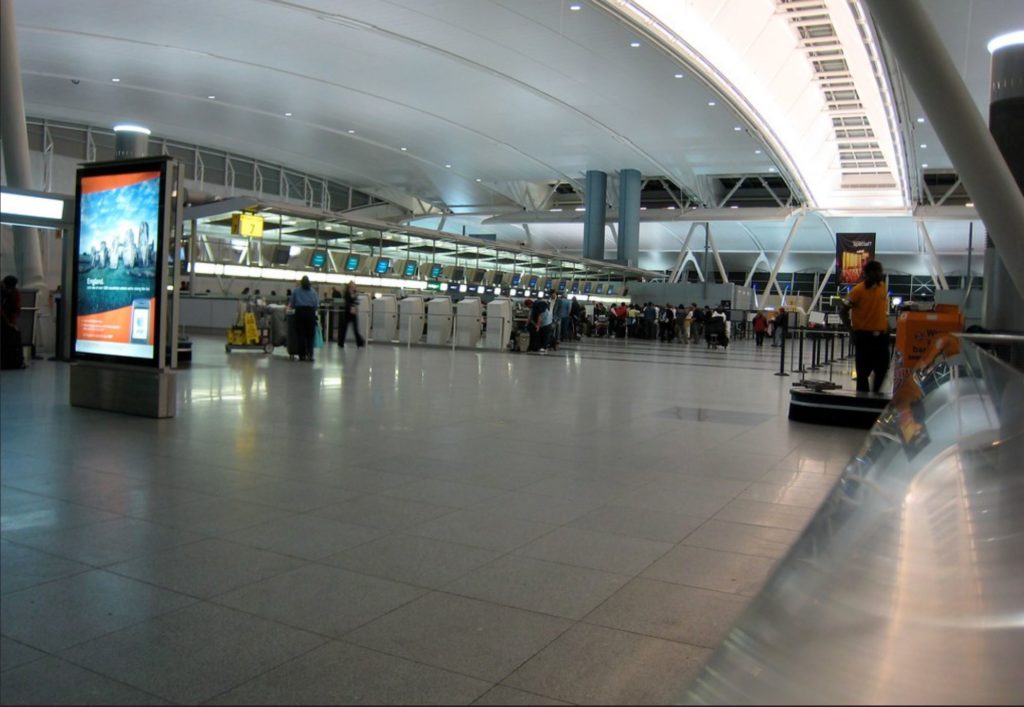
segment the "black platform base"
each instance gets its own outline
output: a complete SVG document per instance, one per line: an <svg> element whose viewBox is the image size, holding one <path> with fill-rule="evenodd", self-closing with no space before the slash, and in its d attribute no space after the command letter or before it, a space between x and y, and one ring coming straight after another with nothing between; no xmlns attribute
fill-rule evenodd
<svg viewBox="0 0 1024 707"><path fill-rule="evenodd" d="M872 426L890 401L889 397L870 395L843 390L816 390L794 386L790 392L789 420L824 425L868 429Z"/></svg>

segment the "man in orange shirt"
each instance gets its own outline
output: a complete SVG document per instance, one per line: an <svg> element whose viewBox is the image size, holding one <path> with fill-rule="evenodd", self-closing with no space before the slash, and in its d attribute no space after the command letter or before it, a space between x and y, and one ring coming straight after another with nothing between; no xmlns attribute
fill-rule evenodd
<svg viewBox="0 0 1024 707"><path fill-rule="evenodd" d="M857 391L880 393L889 365L888 300L882 264L877 261L869 261L864 268L864 279L852 289L848 297L855 350L855 359ZM874 380L869 384L869 376L874 373Z"/></svg>

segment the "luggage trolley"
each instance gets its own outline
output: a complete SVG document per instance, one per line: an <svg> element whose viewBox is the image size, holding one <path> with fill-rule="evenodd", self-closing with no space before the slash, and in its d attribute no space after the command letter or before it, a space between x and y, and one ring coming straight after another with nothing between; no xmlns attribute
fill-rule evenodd
<svg viewBox="0 0 1024 707"><path fill-rule="evenodd" d="M236 350L261 350L269 355L274 349L274 344L271 338L271 327L270 314L267 307L250 302L240 303L239 316L235 324L227 330L227 341L225 345L226 354Z"/></svg>

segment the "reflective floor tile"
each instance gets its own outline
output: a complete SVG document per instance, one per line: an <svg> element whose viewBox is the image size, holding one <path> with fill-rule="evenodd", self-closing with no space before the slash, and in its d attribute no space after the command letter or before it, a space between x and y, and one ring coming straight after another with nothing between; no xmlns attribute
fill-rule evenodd
<svg viewBox="0 0 1024 707"><path fill-rule="evenodd" d="M0 530L5 538L16 541L19 537L46 531L78 527L117 518L116 514L82 505L52 499L46 503L39 505L29 505L9 511L4 511L0 520Z"/></svg>
<svg viewBox="0 0 1024 707"><path fill-rule="evenodd" d="M580 704L679 704L689 683L698 672L712 652L706 649L586 624L578 624L504 680L502 684Z"/></svg>
<svg viewBox="0 0 1024 707"><path fill-rule="evenodd" d="M393 534L322 559L323 563L330 564L363 574L391 579L422 587L438 588L499 557L500 553L463 545L403 534Z"/></svg>
<svg viewBox="0 0 1024 707"><path fill-rule="evenodd" d="M0 545L0 594L5 594L63 577L87 571L92 568L86 565L32 549L18 544L2 541Z"/></svg>
<svg viewBox="0 0 1024 707"><path fill-rule="evenodd" d="M427 479L410 483L381 492L381 495L396 498L401 498L414 501L462 508L499 495L501 491L494 488L434 479Z"/></svg>
<svg viewBox="0 0 1024 707"><path fill-rule="evenodd" d="M642 573L642 577L679 584L739 594L752 597L757 593L775 565L775 561L768 558L689 546L684 544L677 547L656 561Z"/></svg>
<svg viewBox="0 0 1024 707"><path fill-rule="evenodd" d="M713 649L726 634L748 603L747 598L726 593L683 586L640 578L633 580L586 617L585 622Z"/></svg>
<svg viewBox="0 0 1024 707"><path fill-rule="evenodd" d="M476 700L471 704L478 705L568 705L572 703L561 701L501 685L497 685Z"/></svg>
<svg viewBox="0 0 1024 707"><path fill-rule="evenodd" d="M308 483L288 481L274 481L241 489L232 495L232 499L261 504L288 511L302 512L345 501L357 497L358 493L334 487Z"/></svg>
<svg viewBox="0 0 1024 707"><path fill-rule="evenodd" d="M518 608L574 619L582 618L621 587L630 579L626 576L521 557L507 556L487 565L444 587L444 591Z"/></svg>
<svg viewBox="0 0 1024 707"><path fill-rule="evenodd" d="M515 554L531 558L595 569L626 575L636 575L672 548L672 544L574 528L559 528L527 545L516 550Z"/></svg>
<svg viewBox="0 0 1024 707"><path fill-rule="evenodd" d="M193 503L135 514L139 517L149 521L206 535L217 535L229 533L287 515L286 511L260 504L244 502L221 498L215 498L208 501Z"/></svg>
<svg viewBox="0 0 1024 707"><path fill-rule="evenodd" d="M442 593L431 593L349 634L345 640L384 652L493 682L500 680L570 627L572 622L552 617Z"/></svg>
<svg viewBox="0 0 1024 707"><path fill-rule="evenodd" d="M56 555L98 567L126 560L144 554L201 540L206 536L174 528L158 525L134 518L118 518L81 527L31 535L19 540L23 544Z"/></svg>
<svg viewBox="0 0 1024 707"><path fill-rule="evenodd" d="M714 515L714 519L719 520L800 531L805 527L816 509L799 506L784 505L743 499L734 499Z"/></svg>
<svg viewBox="0 0 1024 707"><path fill-rule="evenodd" d="M699 547L778 559L782 557L794 543L799 535L797 531L787 529L721 521L711 519L684 539L682 544Z"/></svg>
<svg viewBox="0 0 1024 707"><path fill-rule="evenodd" d="M196 597L208 598L244 586L302 565L302 560L217 539L210 539L158 553L152 553L140 558L107 567L112 572Z"/></svg>
<svg viewBox="0 0 1024 707"><path fill-rule="evenodd" d="M385 530L398 530L410 527L452 512L455 508L375 495L368 495L354 500L330 505L311 512L314 515Z"/></svg>
<svg viewBox="0 0 1024 707"><path fill-rule="evenodd" d="M39 659L45 656L46 654L5 636L0 636L0 672L6 671L10 669Z"/></svg>
<svg viewBox="0 0 1024 707"><path fill-rule="evenodd" d="M339 637L347 632L411 601L424 593L425 589L318 564L311 564L217 597L216 602L256 615L327 636Z"/></svg>
<svg viewBox="0 0 1024 707"><path fill-rule="evenodd" d="M815 509L821 504L830 489L826 486L820 486L816 488L809 488L790 485L785 485L766 483L753 483L737 497L741 499L788 505L800 506Z"/></svg>
<svg viewBox="0 0 1024 707"><path fill-rule="evenodd" d="M383 535L386 531L338 521L308 514L298 514L280 518L225 535L224 539L285 555L312 560L316 560L349 548L364 544Z"/></svg>
<svg viewBox="0 0 1024 707"><path fill-rule="evenodd" d="M209 704L225 704L372 705L467 704L490 687L489 683L345 643L332 641L211 700Z"/></svg>
<svg viewBox="0 0 1024 707"><path fill-rule="evenodd" d="M24 704L57 705L154 705L169 704L166 700L51 656L3 673L0 685L0 703L5 705Z"/></svg>
<svg viewBox="0 0 1024 707"><path fill-rule="evenodd" d="M202 602L179 611L129 627L61 653L66 660L174 702L194 705L217 695L314 648L324 642L324 638L229 609Z"/></svg>
<svg viewBox="0 0 1024 707"><path fill-rule="evenodd" d="M676 513L637 508L626 506L611 505L601 507L586 514L569 523L572 527L670 543L679 542L704 522L704 518Z"/></svg>
<svg viewBox="0 0 1024 707"><path fill-rule="evenodd" d="M554 525L563 525L603 505L600 501L582 499L562 498L518 491L511 491L473 505L469 510L505 515L511 517L537 521Z"/></svg>
<svg viewBox="0 0 1024 707"><path fill-rule="evenodd" d="M464 510L452 512L446 515L406 529L409 534L472 546L495 551L507 552L523 545L553 530L555 526L539 522L507 517L479 511Z"/></svg>
<svg viewBox="0 0 1024 707"><path fill-rule="evenodd" d="M0 603L0 624L3 634L35 648L52 652L86 641L146 619L194 603L193 598L99 570L93 570L5 595Z"/></svg>

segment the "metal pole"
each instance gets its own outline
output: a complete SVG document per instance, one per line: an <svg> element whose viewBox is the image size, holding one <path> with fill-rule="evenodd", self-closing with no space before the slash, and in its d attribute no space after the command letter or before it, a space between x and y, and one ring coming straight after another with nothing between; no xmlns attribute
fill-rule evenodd
<svg viewBox="0 0 1024 707"><path fill-rule="evenodd" d="M780 352L780 356L779 371L773 374L777 376L788 377L789 374L785 372L785 362L786 342L785 329L783 329L782 342Z"/></svg>
<svg viewBox="0 0 1024 707"><path fill-rule="evenodd" d="M936 133L975 204L1019 297L1024 297L1024 240L1019 235L1024 232L1024 197L940 37L918 0L866 0L872 16L891 47Z"/></svg>

